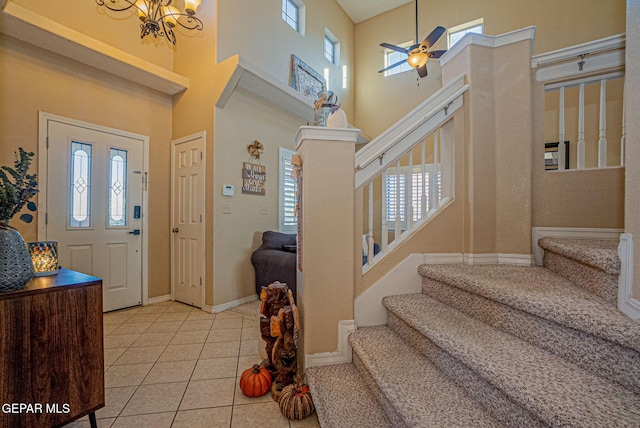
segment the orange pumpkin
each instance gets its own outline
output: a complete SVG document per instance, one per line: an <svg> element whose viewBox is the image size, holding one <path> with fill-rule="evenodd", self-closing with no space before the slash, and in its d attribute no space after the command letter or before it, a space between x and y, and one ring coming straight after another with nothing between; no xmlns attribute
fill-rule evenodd
<svg viewBox="0 0 640 428"><path fill-rule="evenodd" d="M252 368L246 369L242 374L239 383L240 389L246 396L251 398L263 396L270 391L272 383L272 377L270 372L265 368L255 363Z"/></svg>

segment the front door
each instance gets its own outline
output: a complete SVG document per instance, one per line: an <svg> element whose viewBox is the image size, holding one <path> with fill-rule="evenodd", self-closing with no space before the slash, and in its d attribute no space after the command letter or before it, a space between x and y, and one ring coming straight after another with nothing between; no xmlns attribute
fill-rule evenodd
<svg viewBox="0 0 640 428"><path fill-rule="evenodd" d="M204 231L203 227L204 187L204 132L180 139L172 142L172 283L172 292L174 300L201 308L203 304L204 254Z"/></svg>
<svg viewBox="0 0 640 428"><path fill-rule="evenodd" d="M46 240L59 240L59 256L60 266L92 275L103 279L103 310L108 311L142 304L142 246L143 184L144 176L143 169L144 141L129 134L72 121L65 121L53 116L47 119L47 142L46 157L40 155L40 161L46 161L46 215L45 226Z"/></svg>

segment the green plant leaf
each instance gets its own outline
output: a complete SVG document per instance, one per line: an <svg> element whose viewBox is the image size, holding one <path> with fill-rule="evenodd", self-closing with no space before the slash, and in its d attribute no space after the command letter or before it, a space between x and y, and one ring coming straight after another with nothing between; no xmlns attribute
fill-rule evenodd
<svg viewBox="0 0 640 428"><path fill-rule="evenodd" d="M36 205L33 201L29 201L26 205L29 210L33 212L35 212L37 209Z"/></svg>
<svg viewBox="0 0 640 428"><path fill-rule="evenodd" d="M24 213L26 214L22 214L20 217L21 220L26 223L31 223L33 220L33 216L30 214Z"/></svg>

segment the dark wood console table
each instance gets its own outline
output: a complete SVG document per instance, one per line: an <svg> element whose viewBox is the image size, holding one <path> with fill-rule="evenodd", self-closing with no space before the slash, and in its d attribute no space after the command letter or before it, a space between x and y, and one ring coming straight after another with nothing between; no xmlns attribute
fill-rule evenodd
<svg viewBox="0 0 640 428"><path fill-rule="evenodd" d="M91 421L95 426L95 411L105 405L104 382L104 353L102 299L102 280L94 277L62 268L57 275L32 279L22 290L0 293L0 407L0 427L57 427L89 414Z"/></svg>

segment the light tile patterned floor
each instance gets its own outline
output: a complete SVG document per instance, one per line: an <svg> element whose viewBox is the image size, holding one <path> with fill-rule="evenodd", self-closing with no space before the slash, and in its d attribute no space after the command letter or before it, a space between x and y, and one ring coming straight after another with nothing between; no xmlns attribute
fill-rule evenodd
<svg viewBox="0 0 640 428"><path fill-rule="evenodd" d="M108 313L104 315L105 371L106 406L96 412L99 428L146 427L158 428L181 427L232 427L289 428L320 427L315 413L301 421L290 421L281 414L277 404L268 395L258 398L246 398L237 385L242 371L261 361L258 347L259 331L258 322L229 311L214 315L176 302L165 302L159 304ZM90 427L87 417L67 427Z"/></svg>

